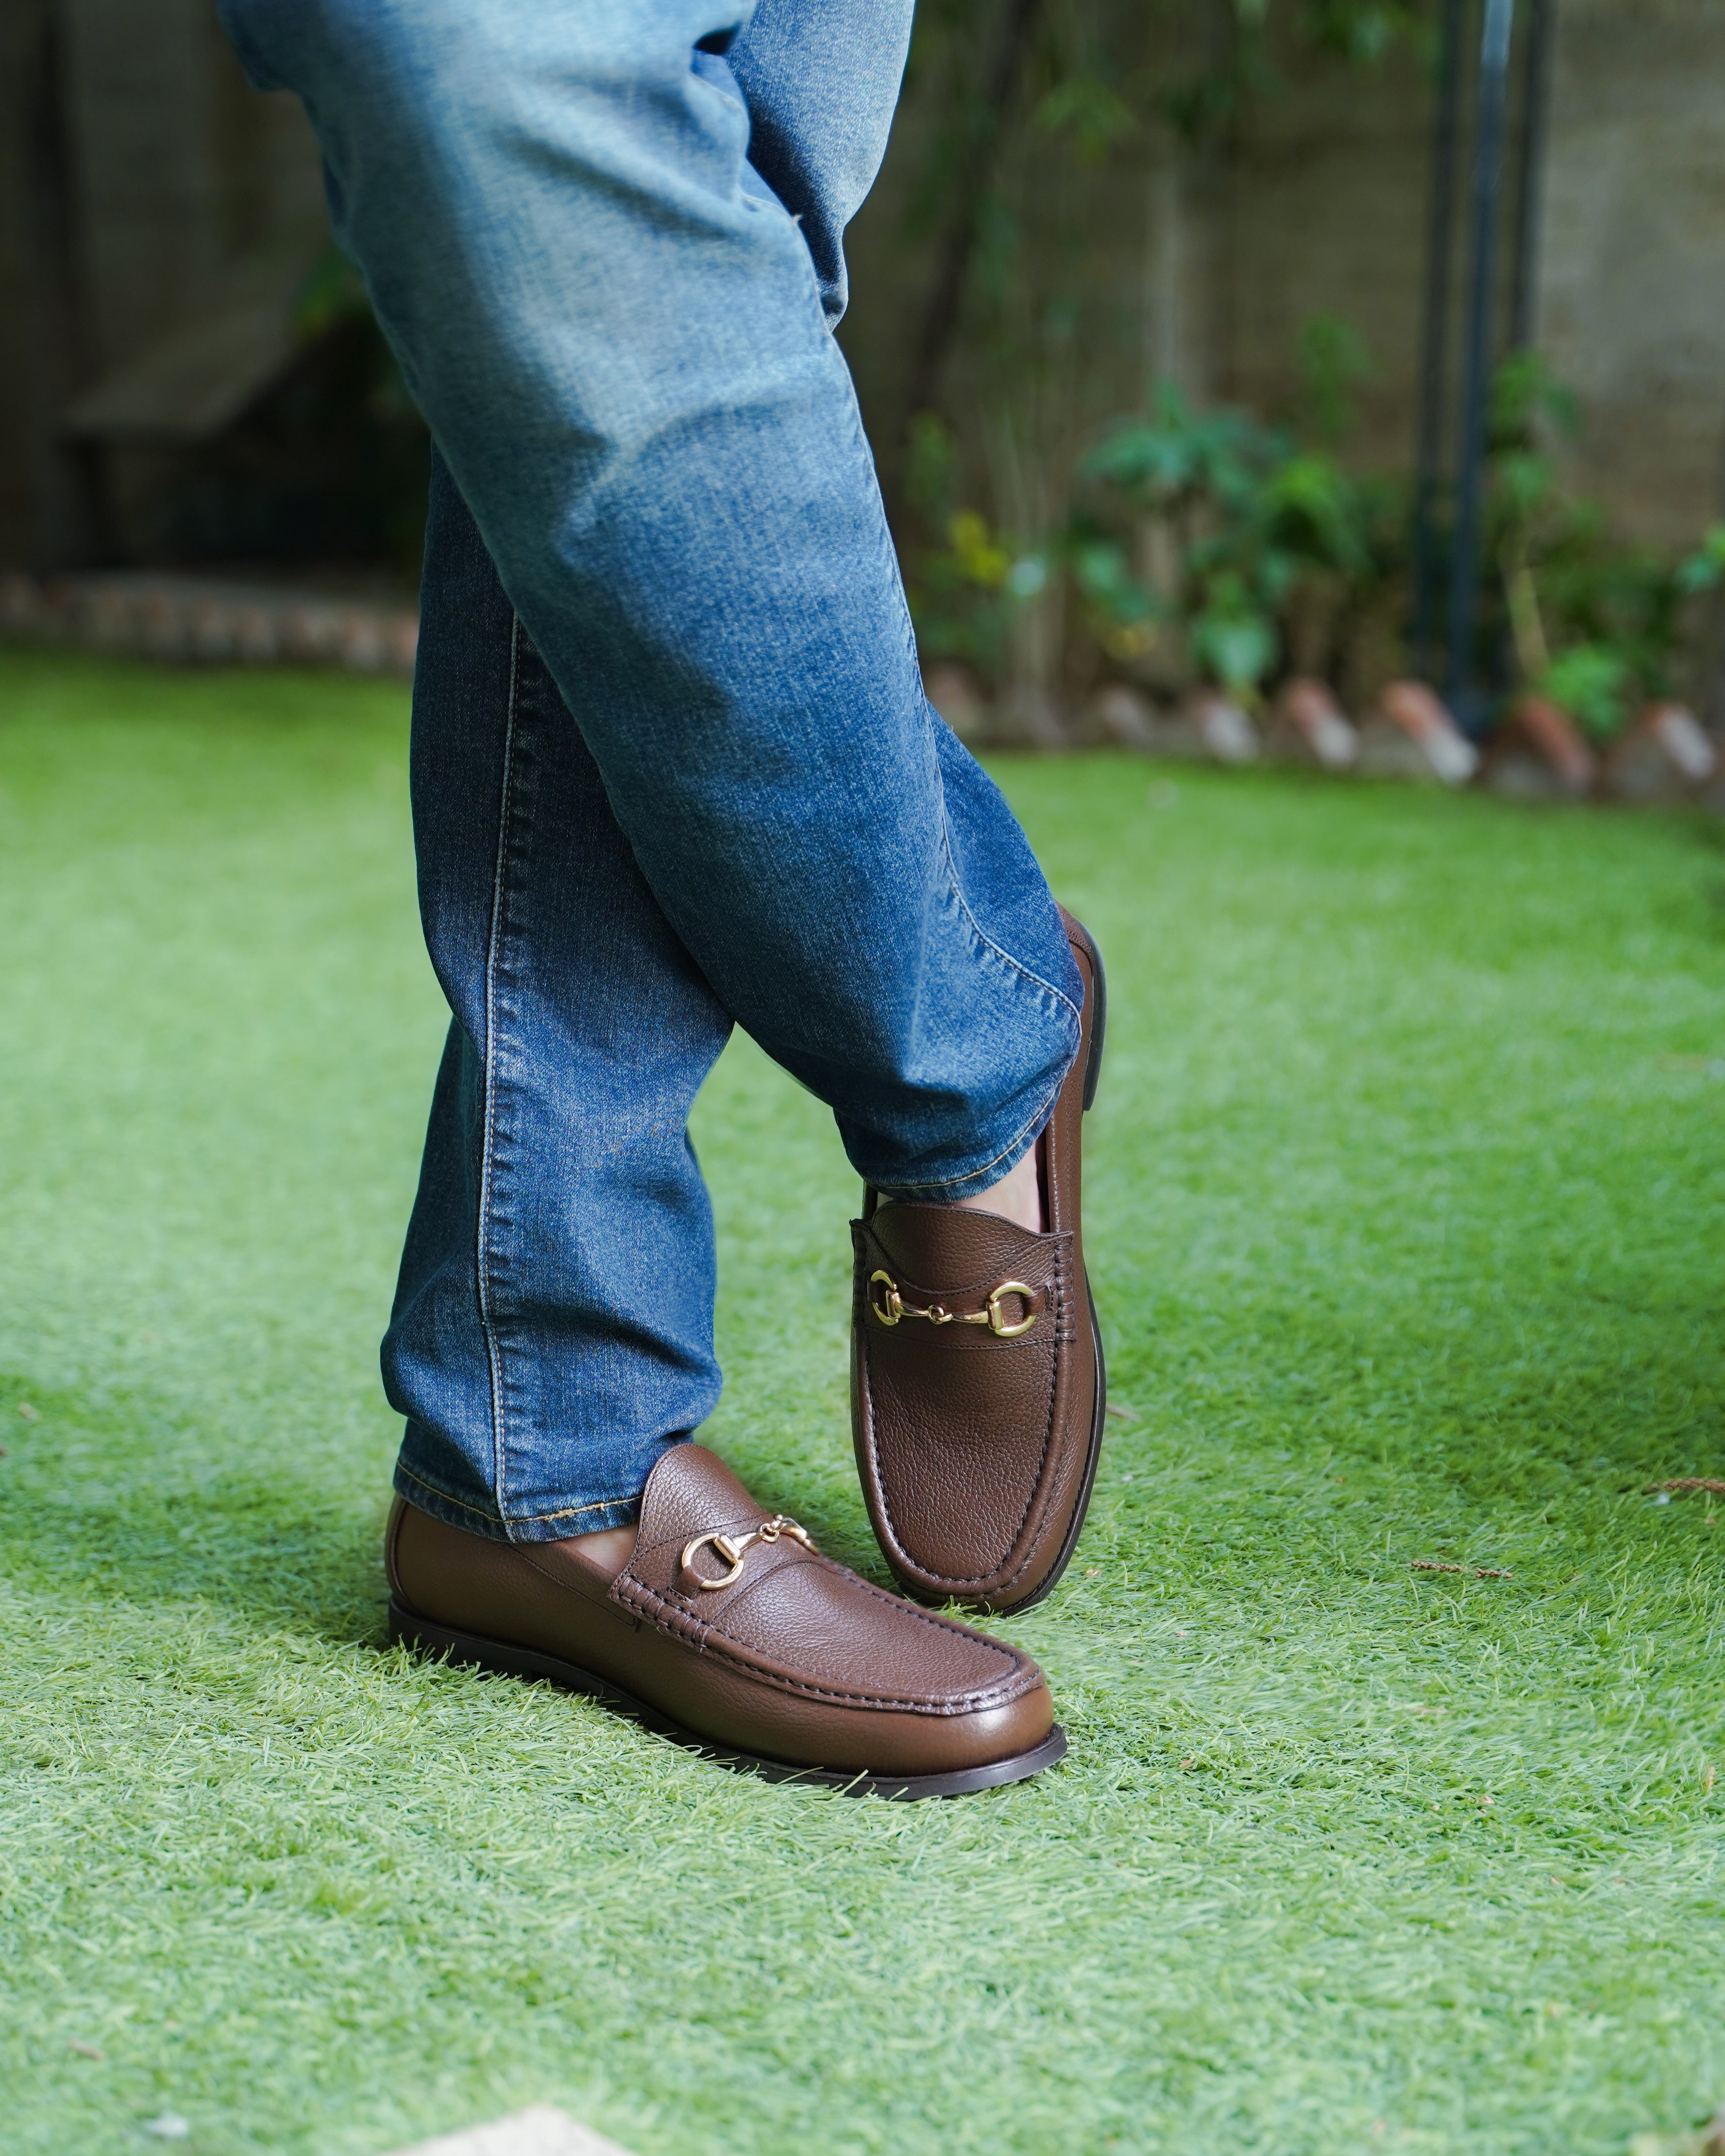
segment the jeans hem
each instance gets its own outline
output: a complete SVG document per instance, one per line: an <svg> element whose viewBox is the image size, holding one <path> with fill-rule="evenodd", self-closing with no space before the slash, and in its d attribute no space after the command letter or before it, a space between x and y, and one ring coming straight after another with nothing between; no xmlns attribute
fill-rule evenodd
<svg viewBox="0 0 1725 2156"><path fill-rule="evenodd" d="M639 1513L640 1494L598 1499L506 1521L493 1512L485 1511L429 1483L398 1460L393 1473L393 1488L405 1502L448 1525L487 1539L508 1543L558 1540L635 1523Z"/></svg>
<svg viewBox="0 0 1725 2156"><path fill-rule="evenodd" d="M1061 1075L1030 1122L1021 1128L1006 1147L982 1165L957 1175L922 1183L892 1184L880 1181L871 1184L880 1197L909 1202L950 1203L971 1194L980 1194L1003 1180L1034 1147L1051 1118L1078 1051L1076 1048Z"/></svg>

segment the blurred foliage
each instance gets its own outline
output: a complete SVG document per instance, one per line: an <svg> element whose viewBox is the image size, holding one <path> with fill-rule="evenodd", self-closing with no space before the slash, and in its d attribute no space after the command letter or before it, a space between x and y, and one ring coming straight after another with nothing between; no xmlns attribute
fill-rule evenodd
<svg viewBox="0 0 1725 2156"><path fill-rule="evenodd" d="M1350 428L1353 391L1369 370L1366 353L1349 326L1321 317L1307 323L1299 341L1302 394L1295 422L1281 428L1229 408L1197 413L1173 385L1163 385L1151 415L1116 427L1083 461L1083 477L1092 484L1081 513L1089 545L1075 565L1102 646L1112 656L1125 655L1110 632L1118 625L1168 622L1183 634L1188 669L1249 705L1291 666L1297 615L1324 619L1332 671L1347 664L1346 641L1397 587L1405 568L1404 489L1349 470L1335 454ZM1128 552L1166 564L1159 587L1127 572Z"/></svg>
<svg viewBox="0 0 1725 2156"><path fill-rule="evenodd" d="M1437 28L1436 9L1416 4L1393 4L1393 0L1304 0L1308 31L1316 44L1358 61L1378 61L1399 43L1408 42L1425 54L1435 49Z"/></svg>
<svg viewBox="0 0 1725 2156"><path fill-rule="evenodd" d="M1079 459L1069 517L1057 530L1018 539L995 531L957 495L957 448L947 429L925 414L915 426L916 498L927 520L911 604L925 655L963 659L998 676L1014 614L1062 577L1075 603L1065 613L1069 678L1113 671L1168 688L1204 681L1251 709L1292 671L1315 671L1340 688L1352 677L1368 634L1393 650L1404 632L1409 561L1409 486L1404 478L1353 471L1342 455L1370 358L1349 325L1320 316L1306 323L1298 339L1299 393L1283 423L1228 407L1198 410L1174 383L1160 384L1147 412L1109 427ZM1489 430L1482 665L1506 646L1515 685L1549 696L1598 742L1615 737L1641 702L1677 696L1700 597L1725 588L1725 522L1676 556L1624 538L1597 504L1569 495L1561 481L1561 444L1580 428L1579 403L1533 353L1507 359L1497 373Z"/></svg>
<svg viewBox="0 0 1725 2156"><path fill-rule="evenodd" d="M336 408L330 414L337 431L348 443L363 484L362 501L353 526L354 542L417 578L423 550L429 461L429 432L377 323L358 270L339 249L331 245L311 269L296 299L293 327L309 359L323 353Z"/></svg>
<svg viewBox="0 0 1725 2156"><path fill-rule="evenodd" d="M1637 703L1677 692L1676 665L1696 598L1725 583L1725 523L1712 526L1692 548L1675 557L1618 536L1598 504L1568 495L1561 482L1557 449L1579 430L1579 406L1535 353L1522 353L1504 362L1495 381L1489 442L1487 528L1499 575L1517 680L1563 707L1589 737L1604 742L1622 730Z"/></svg>
<svg viewBox="0 0 1725 2156"><path fill-rule="evenodd" d="M968 659L997 675L1059 644L1070 675L1163 657L1181 637L1207 675L1250 697L1287 661L1291 613L1318 613L1323 654L1345 650L1405 556L1395 489L1346 475L1337 454L1367 360L1356 331L1332 317L1309 323L1301 342L1301 407L1279 428L1236 413L1191 411L1170 383L1157 388L1149 408L1081 462L1084 354L1104 339L1142 334L1122 319L1118 273L1103 272L1094 226L1112 167L1137 191L1150 135L1204 152L1224 147L1250 100L1278 92L1276 54L1320 53L1349 65L1377 64L1399 45L1420 53L1434 46L1437 0L1154 0L1137 8L1105 0L921 0L906 74L919 150L902 236L927 262L921 324L912 323L902 444L887 444L886 482L924 653ZM1013 625L1025 598L1045 597L1044 632L1024 639ZM1146 562L1146 531L1171 534L1178 566ZM992 572L969 546L961 515L988 531ZM939 484L930 484L930 444L938 444Z"/></svg>
<svg viewBox="0 0 1725 2156"><path fill-rule="evenodd" d="M1185 670L1250 705L1291 665L1298 616L1322 618L1332 669L1346 665L1348 642L1374 609L1391 603L1406 572L1405 488L1396 483L1348 471L1336 454L1350 426L1352 392L1368 370L1358 338L1346 325L1324 318L1307 323L1299 342L1302 392L1295 418L1280 426L1230 407L1198 411L1174 383L1160 384L1148 413L1114 425L1080 461L1072 516L1063 528L1019 548L991 534L985 558L966 547L988 529L976 511L958 507L952 496L952 446L946 430L926 417L917 423L915 471L927 473L937 450L940 490L916 481L932 527L912 608L925 653L998 665L1013 608L1040 595L1053 574L1065 574L1077 602L1070 616L1074 636L1090 640L1104 660L1128 670L1178 639Z"/></svg>
<svg viewBox="0 0 1725 2156"><path fill-rule="evenodd" d="M1007 629L1015 607L1027 593L1027 577L1014 557L979 512L962 504L957 496L956 445L950 430L932 414L922 414L912 423L906 491L925 537L913 556L916 576L906 588L921 648L926 657L949 656L990 671L999 663Z"/></svg>

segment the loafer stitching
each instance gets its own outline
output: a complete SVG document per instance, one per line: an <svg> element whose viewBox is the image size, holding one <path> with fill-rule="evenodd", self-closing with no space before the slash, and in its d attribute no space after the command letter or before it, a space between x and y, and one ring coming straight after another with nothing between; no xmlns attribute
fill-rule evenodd
<svg viewBox="0 0 1725 2156"><path fill-rule="evenodd" d="M1016 1569L1004 1578L996 1573L967 1576L944 1575L931 1571L911 1558L893 1514L880 1463L871 1389L867 1427L871 1471L880 1494L882 1515L906 1567L932 1587L974 1594L988 1587L992 1592L1005 1589L1022 1578L1045 1535L1049 1522L1045 1517ZM1057 1357L1050 1360L1042 1441L1030 1491L1009 1543L1009 1550L1021 1533L1042 1487L1054 1433L1053 1409L1058 1383ZM1070 1322L1065 1251L1055 1252L1055 1277L1050 1286L1058 1300L1055 1312L1056 1347L1070 1342L1075 1337ZM1070 1230L1048 1240L1060 1243L1070 1241ZM872 1354L865 1350L865 1363L872 1364ZM865 1317L854 1321L865 1326Z"/></svg>
<svg viewBox="0 0 1725 2156"><path fill-rule="evenodd" d="M661 1630L691 1641L704 1652L710 1648L762 1681L813 1697L945 1716L977 1711L991 1704L1009 1704L1043 1681L1034 1664L1014 1649L886 1594L855 1574L845 1574L852 1586L892 1609L896 1615L910 1617L983 1648L1008 1664L1008 1673L982 1690L962 1693L954 1705L909 1695L876 1695L814 1682L762 1666L754 1657L758 1652L695 1614L691 1605L651 1586L635 1573L632 1563L615 1581L611 1593L618 1601L652 1618ZM845 1569L824 1559L802 1560L823 1563L843 1575ZM653 1548L669 1548L672 1543L661 1543Z"/></svg>

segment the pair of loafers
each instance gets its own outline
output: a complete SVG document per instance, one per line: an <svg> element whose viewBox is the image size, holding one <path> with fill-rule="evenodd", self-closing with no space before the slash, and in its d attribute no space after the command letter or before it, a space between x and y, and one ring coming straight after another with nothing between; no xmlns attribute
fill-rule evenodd
<svg viewBox="0 0 1725 2156"><path fill-rule="evenodd" d="M988 1614L1024 1609L1051 1591L1072 1555L1094 1482L1106 1400L1101 1350L1081 1233L1081 1117L1095 1096L1103 1041L1106 988L1091 936L1070 914L1066 930L1086 986L1080 1051L1038 1145L1045 1233L968 1209L866 1199L853 1225L852 1432L870 1521L904 1600L822 1556L797 1521L760 1506L716 1456L691 1442L668 1447L645 1485L634 1553L619 1573L604 1569L578 1542L506 1543L468 1534L396 1500L386 1538L393 1635L451 1660L552 1681L598 1697L666 1734L767 1775L905 1799L956 1794L1022 1780L1059 1760L1066 1749L1042 1672L1022 1651L923 1604L961 1604Z"/></svg>

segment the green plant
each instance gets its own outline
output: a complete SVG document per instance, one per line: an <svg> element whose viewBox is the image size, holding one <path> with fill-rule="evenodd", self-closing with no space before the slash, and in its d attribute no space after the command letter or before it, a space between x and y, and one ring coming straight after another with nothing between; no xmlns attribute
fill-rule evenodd
<svg viewBox="0 0 1725 2156"><path fill-rule="evenodd" d="M923 414L913 424L906 490L918 518L922 542L907 552L906 594L924 659L958 659L991 674L1000 664L1008 625L1018 605L1042 588L1047 572L1040 555L1016 555L978 511L959 500L954 443L950 430L931 414Z"/></svg>
<svg viewBox="0 0 1725 2156"><path fill-rule="evenodd" d="M1252 696L1277 655L1275 612L1291 580L1291 565L1272 541L1267 505L1270 489L1288 456L1281 436L1246 413L1226 408L1197 413L1174 384L1163 383L1150 414L1116 427L1084 459L1081 475L1092 485L1091 512L1076 528L1077 544L1069 549L1081 591L1105 649L1111 649L1110 631L1173 620L1185 630L1190 655L1206 675L1236 696ZM1128 568L1132 536L1158 526L1171 543L1172 588L1158 592Z"/></svg>
<svg viewBox="0 0 1725 2156"><path fill-rule="evenodd" d="M1496 380L1491 420L1489 518L1517 674L1522 685L1557 701L1594 740L1608 741L1623 729L1637 701L1671 695L1691 600L1725 581L1725 524L1712 526L1693 548L1676 557L1619 537L1598 505L1565 494L1548 442L1576 433L1579 405L1536 355L1525 352L1504 363Z"/></svg>
<svg viewBox="0 0 1725 2156"><path fill-rule="evenodd" d="M1608 740L1620 730L1625 721L1632 682L1630 667L1621 654L1602 644L1583 643L1573 645L1550 661L1532 685L1570 715L1585 734L1597 740Z"/></svg>
<svg viewBox="0 0 1725 2156"><path fill-rule="evenodd" d="M1348 471L1336 453L1351 424L1353 389L1368 368L1363 348L1348 325L1322 317L1307 325L1300 341L1302 388L1294 424L1280 427L1228 407L1199 413L1173 384L1160 388L1151 414L1118 425L1086 457L1081 472L1090 490L1065 550L1092 633L1109 657L1126 660L1147 649L1162 624L1178 624L1195 671L1236 698L1255 702L1302 643L1321 642L1332 671L1345 664L1351 637L1399 572L1403 557L1399 488ZM1160 589L1131 568L1136 551L1172 564ZM1304 623L1316 618L1322 634L1301 639Z"/></svg>
<svg viewBox="0 0 1725 2156"><path fill-rule="evenodd" d="M1343 316L1322 313L1307 318L1297 334L1296 358L1300 382L1296 411L1304 435L1332 450L1339 447L1354 426L1356 393L1374 372L1371 355L1358 329Z"/></svg>

